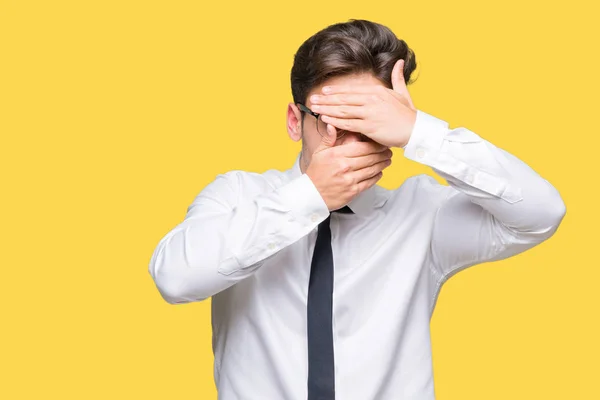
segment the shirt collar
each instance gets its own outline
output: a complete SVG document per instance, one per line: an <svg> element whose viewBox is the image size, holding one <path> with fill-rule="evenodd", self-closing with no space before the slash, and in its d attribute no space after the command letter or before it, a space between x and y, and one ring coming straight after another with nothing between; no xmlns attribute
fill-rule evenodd
<svg viewBox="0 0 600 400"><path fill-rule="evenodd" d="M352 199L348 206L356 215L368 215L373 209L382 207L386 202L388 200L389 194L388 190L376 184L375 184ZM302 152L300 150L292 167L287 171L291 179L294 179L302 175L300 167L300 161Z"/></svg>

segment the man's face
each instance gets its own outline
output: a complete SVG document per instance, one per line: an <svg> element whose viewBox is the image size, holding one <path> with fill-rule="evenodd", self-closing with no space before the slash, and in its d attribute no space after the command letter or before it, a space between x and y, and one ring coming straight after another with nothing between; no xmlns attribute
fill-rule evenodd
<svg viewBox="0 0 600 400"><path fill-rule="evenodd" d="M288 103L287 120L288 133L291 139L295 141L302 140L302 172L309 165L312 155L321 141L322 137L317 129L316 118L308 113L304 116L304 125L302 129L301 120L301 110L293 103ZM322 87L329 85L347 85L351 87L379 85L377 86L385 86L372 75L368 74L357 74L334 77L314 88L310 91L304 104L310 109L312 109L312 103L309 97L314 94L322 94ZM346 144L355 141L372 141L371 139L358 132L347 131L342 137L336 140L335 146Z"/></svg>

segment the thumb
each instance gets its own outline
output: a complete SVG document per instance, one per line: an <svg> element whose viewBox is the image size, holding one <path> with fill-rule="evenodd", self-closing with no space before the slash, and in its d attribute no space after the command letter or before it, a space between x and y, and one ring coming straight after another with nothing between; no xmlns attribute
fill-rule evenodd
<svg viewBox="0 0 600 400"><path fill-rule="evenodd" d="M337 137L337 133L335 132L335 128L329 124L327 124L327 128L325 133L322 136L321 142L315 151L315 153L326 149L329 148L333 147L336 141Z"/></svg>
<svg viewBox="0 0 600 400"><path fill-rule="evenodd" d="M405 94L406 88L403 71L404 67L404 59L399 59L394 66L391 78L393 90L401 94Z"/></svg>
<svg viewBox="0 0 600 400"><path fill-rule="evenodd" d="M409 107L415 109L413 104L405 82L404 75L404 59L399 59L394 66L391 76L393 91L399 94L402 99L403 100L408 103Z"/></svg>

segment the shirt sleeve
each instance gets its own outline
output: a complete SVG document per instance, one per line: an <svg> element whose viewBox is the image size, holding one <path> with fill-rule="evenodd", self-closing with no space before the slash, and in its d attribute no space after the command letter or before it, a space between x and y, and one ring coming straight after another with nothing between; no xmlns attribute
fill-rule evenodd
<svg viewBox="0 0 600 400"><path fill-rule="evenodd" d="M518 254L550 238L556 231L566 212L566 207L557 190L550 183L517 157L495 146L470 130L463 127L449 129L448 123L417 109L417 117L412 134L404 150L405 157L428 166L447 181L450 189L438 209L435 217L430 248L430 259L441 283L460 270L475 264L503 259Z"/></svg>
<svg viewBox="0 0 600 400"><path fill-rule="evenodd" d="M162 297L170 304L200 301L226 289L257 271L269 258L306 235L329 216L329 209L308 175L304 174L275 189L268 190L258 195L250 196L244 188L257 183L245 183L242 171L231 171L220 175L200 192L188 208L185 218L161 239L154 251L149 264L149 271Z"/></svg>

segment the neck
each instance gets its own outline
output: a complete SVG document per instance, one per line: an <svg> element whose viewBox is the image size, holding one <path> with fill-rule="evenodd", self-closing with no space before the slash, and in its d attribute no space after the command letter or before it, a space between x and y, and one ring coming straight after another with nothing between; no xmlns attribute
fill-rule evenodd
<svg viewBox="0 0 600 400"><path fill-rule="evenodd" d="M304 174L308 166L307 164L305 167L304 152L305 151L302 151L300 156L300 160L299 164L300 168L302 174Z"/></svg>

